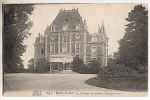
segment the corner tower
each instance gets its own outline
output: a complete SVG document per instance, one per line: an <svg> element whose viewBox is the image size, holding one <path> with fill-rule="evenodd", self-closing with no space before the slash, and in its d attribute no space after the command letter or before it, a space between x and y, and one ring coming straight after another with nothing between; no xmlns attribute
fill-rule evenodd
<svg viewBox="0 0 150 100"><path fill-rule="evenodd" d="M102 23L101 28L99 25L98 28L98 36L99 34L98 38L100 39L98 39L101 43L102 54L101 59L102 61L101 62L103 67L106 67L107 66L108 52L108 42L109 38L107 36L104 24L103 20Z"/></svg>
<svg viewBox="0 0 150 100"><path fill-rule="evenodd" d="M34 64L36 67L36 64L40 59L45 58L45 40L43 36L41 34L40 36L40 32L38 37L36 37L36 40L34 46L34 58L35 62L34 60Z"/></svg>

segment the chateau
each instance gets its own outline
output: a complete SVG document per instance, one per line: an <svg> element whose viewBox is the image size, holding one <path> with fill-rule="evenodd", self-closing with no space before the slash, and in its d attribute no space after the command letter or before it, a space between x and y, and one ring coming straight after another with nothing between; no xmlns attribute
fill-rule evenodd
<svg viewBox="0 0 150 100"><path fill-rule="evenodd" d="M50 71L55 70L63 71L64 70L71 70L71 62L73 61L73 57L77 56L78 57L82 59L83 59L84 63L86 64L90 63L91 60L96 60L101 63L102 66L105 67L107 66L108 46L108 39L104 25L104 23L102 23L101 27L99 24L98 27L98 32L93 34L88 32L86 20L83 21L82 18L79 13L78 9L74 9L70 10L61 10L53 21L49 27L48 25L43 36L39 34L39 35L36 39L34 46L34 55L35 65L39 59L43 58L47 59L50 63Z"/></svg>

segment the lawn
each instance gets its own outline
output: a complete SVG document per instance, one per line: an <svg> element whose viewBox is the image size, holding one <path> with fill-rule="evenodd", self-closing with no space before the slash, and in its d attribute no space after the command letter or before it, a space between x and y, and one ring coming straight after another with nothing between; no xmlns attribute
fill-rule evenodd
<svg viewBox="0 0 150 100"><path fill-rule="evenodd" d="M97 77L92 77L94 78L91 78L85 81L85 83L86 83L93 86L104 88L114 90L124 91L137 92L141 92L148 91L148 83L147 78L136 78L133 80L107 80L97 79Z"/></svg>

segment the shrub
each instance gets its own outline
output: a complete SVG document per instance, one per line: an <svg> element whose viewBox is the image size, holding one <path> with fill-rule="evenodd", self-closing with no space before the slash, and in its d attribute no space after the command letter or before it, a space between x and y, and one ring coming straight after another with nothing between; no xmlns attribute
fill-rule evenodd
<svg viewBox="0 0 150 100"><path fill-rule="evenodd" d="M91 61L92 62L88 64L88 66L83 63L83 60L78 57L75 57L73 60L72 65L73 71L78 73L85 74L97 74L101 68L101 64L96 61L95 60Z"/></svg>
<svg viewBox="0 0 150 100"><path fill-rule="evenodd" d="M27 70L23 67L13 67L13 73L25 73L26 71Z"/></svg>
<svg viewBox="0 0 150 100"><path fill-rule="evenodd" d="M132 80L135 76L136 74L137 76L137 72L134 70L126 67L120 66L121 67L115 66L117 67L107 67L103 69L103 70L99 72L97 76L99 79L108 80Z"/></svg>
<svg viewBox="0 0 150 100"><path fill-rule="evenodd" d="M50 70L50 66L49 62L45 59L43 58L44 59L40 59L36 64L34 72L38 73L42 73L46 72Z"/></svg>
<svg viewBox="0 0 150 100"><path fill-rule="evenodd" d="M83 62L83 60L78 57L74 57L73 59L72 66L72 71L83 74L88 73L88 68Z"/></svg>
<svg viewBox="0 0 150 100"><path fill-rule="evenodd" d="M92 60L91 63L88 64L88 73L91 74L98 74L99 71L102 70L101 64L96 61L97 60Z"/></svg>

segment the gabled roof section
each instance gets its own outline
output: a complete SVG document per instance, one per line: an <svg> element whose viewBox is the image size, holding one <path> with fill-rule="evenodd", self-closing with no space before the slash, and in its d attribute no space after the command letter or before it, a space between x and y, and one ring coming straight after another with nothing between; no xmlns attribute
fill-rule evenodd
<svg viewBox="0 0 150 100"><path fill-rule="evenodd" d="M80 29L84 29L84 24L82 20L82 18L79 13L78 9L74 9L70 10L60 10L60 11L52 23L49 28L50 30L50 27L54 25L56 30L57 31L58 31L62 30L63 26L63 25L68 24L68 30L75 30L76 29L76 25L79 24L80 24Z"/></svg>

